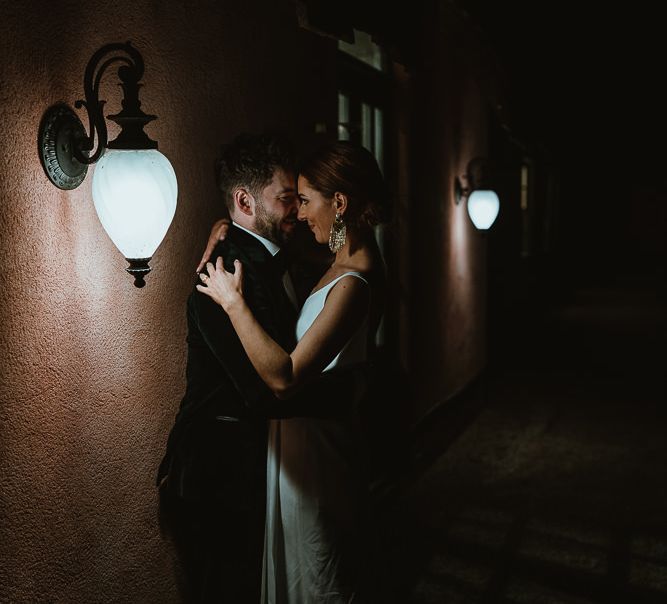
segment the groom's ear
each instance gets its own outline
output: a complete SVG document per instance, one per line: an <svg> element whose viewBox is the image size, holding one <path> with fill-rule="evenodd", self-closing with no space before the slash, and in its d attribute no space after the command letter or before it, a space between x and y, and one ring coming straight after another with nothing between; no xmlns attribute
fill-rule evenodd
<svg viewBox="0 0 667 604"><path fill-rule="evenodd" d="M238 188L233 191L234 206L238 211L249 216L254 216L254 211L255 202L254 198L246 188Z"/></svg>

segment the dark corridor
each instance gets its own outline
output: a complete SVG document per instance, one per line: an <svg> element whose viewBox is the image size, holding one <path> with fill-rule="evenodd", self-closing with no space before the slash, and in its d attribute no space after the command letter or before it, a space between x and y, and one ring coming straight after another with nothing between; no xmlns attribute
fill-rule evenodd
<svg viewBox="0 0 667 604"><path fill-rule="evenodd" d="M529 310L524 304L497 313L483 404L456 437L445 443L390 511L391 558L402 583L401 601L417 604L528 603L619 603L628 604L667 602L667 440L665 436L665 298L651 279L614 279L610 284L575 288L556 305Z"/></svg>

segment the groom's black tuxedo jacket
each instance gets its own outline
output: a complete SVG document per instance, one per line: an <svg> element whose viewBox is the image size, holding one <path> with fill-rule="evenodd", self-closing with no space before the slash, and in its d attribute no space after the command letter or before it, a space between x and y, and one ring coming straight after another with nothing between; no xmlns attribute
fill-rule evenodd
<svg viewBox="0 0 667 604"><path fill-rule="evenodd" d="M266 463L267 418L300 415L316 415L315 406L325 409L335 403L340 390L337 384L342 379L334 374L324 377L331 385L317 388L317 396L310 394L306 388L290 401L281 401L275 398L253 368L226 313L210 298L194 289L187 302L188 350L186 376L187 382L186 391L168 440L166 453L158 472L158 485L167 474L169 493L185 499L194 500L221 499L229 502L236 492L240 498L247 497L248 485L261 479ZM293 350L296 311L285 292L282 280L283 270L259 240L232 225L225 240L218 245L212 255L212 261L222 255L226 270L234 272L234 260L239 259L243 266L243 287L244 297L257 320L272 338L288 351Z"/></svg>

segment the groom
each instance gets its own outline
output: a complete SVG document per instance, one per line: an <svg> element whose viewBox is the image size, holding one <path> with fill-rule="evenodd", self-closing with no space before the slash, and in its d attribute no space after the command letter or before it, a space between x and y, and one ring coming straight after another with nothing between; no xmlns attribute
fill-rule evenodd
<svg viewBox="0 0 667 604"><path fill-rule="evenodd" d="M185 571L187 602L259 602L264 525L267 418L314 414L313 407L325 408L336 403L338 392L335 374L321 378L333 382L329 388L318 387L318 397L309 396L307 389L289 401L278 401L255 372L225 312L208 297L194 290L187 301L188 336L187 385L157 477L161 495L161 515L172 537ZM293 350L297 306L294 288L285 267L281 246L290 238L297 222L297 196L293 156L289 145L278 136L264 135L241 135L224 148L216 167L218 183L233 222L224 240L218 244L211 257L223 256L225 268L232 273L237 258L244 266L244 297L262 327L286 350ZM331 401L323 401L321 392L330 393Z"/></svg>

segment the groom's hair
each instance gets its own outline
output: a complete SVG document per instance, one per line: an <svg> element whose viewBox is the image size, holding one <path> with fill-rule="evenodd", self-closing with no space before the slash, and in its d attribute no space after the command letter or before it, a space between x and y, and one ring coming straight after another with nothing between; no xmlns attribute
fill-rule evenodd
<svg viewBox="0 0 667 604"><path fill-rule="evenodd" d="M231 143L222 146L220 154L215 163L216 181L230 214L233 210L233 191L240 187L248 189L256 198L270 182L276 169L282 169L289 172L295 170L295 156L292 144L284 134L269 131L258 134L243 133L234 138Z"/></svg>

